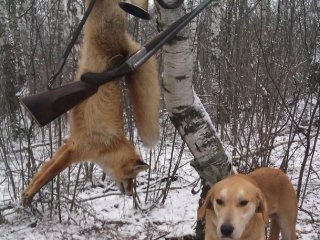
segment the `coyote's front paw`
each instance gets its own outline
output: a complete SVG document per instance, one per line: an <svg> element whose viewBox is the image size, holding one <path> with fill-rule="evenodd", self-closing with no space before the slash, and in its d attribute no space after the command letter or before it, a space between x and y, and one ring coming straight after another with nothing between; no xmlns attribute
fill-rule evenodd
<svg viewBox="0 0 320 240"><path fill-rule="evenodd" d="M32 193L30 193L30 190L29 192L27 188L23 193L22 196L22 204L24 207L28 207L30 204L33 198L34 194Z"/></svg>

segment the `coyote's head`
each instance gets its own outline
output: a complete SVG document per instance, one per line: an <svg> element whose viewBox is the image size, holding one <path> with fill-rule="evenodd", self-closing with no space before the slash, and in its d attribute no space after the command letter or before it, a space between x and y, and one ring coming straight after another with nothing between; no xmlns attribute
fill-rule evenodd
<svg viewBox="0 0 320 240"><path fill-rule="evenodd" d="M134 181L137 176L140 172L148 169L149 165L142 161L140 155L136 151L133 145L128 140L124 139L120 139L110 148L106 150L102 148L98 155L99 155L95 161L104 171L106 175L107 175L115 181L118 187L121 192L127 195L132 195L134 186Z"/></svg>
<svg viewBox="0 0 320 240"><path fill-rule="evenodd" d="M144 162L140 159L130 159L118 169L116 169L114 176L115 181L119 189L122 193L130 196L133 194L134 182L134 181L136 177L140 172L148 169L149 165Z"/></svg>

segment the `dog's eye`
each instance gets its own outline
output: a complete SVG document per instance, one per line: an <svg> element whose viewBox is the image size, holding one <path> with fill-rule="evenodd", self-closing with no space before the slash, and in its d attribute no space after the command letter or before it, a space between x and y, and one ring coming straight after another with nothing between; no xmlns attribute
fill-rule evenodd
<svg viewBox="0 0 320 240"><path fill-rule="evenodd" d="M240 206L243 207L247 205L248 203L248 201L247 200L244 200L240 201Z"/></svg>
<svg viewBox="0 0 320 240"><path fill-rule="evenodd" d="M216 203L221 206L224 204L223 200L219 199L216 199Z"/></svg>

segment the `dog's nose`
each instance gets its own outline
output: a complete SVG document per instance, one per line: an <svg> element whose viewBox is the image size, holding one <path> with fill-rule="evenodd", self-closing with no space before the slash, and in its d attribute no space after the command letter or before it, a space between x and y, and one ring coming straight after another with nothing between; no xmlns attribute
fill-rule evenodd
<svg viewBox="0 0 320 240"><path fill-rule="evenodd" d="M232 225L228 224L223 224L222 226L221 224L220 230L221 232L224 237L230 237L234 230L234 227Z"/></svg>

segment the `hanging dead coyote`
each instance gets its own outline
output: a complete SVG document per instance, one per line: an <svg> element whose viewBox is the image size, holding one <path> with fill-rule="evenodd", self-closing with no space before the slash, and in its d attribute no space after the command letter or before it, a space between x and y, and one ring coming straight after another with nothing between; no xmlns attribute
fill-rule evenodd
<svg viewBox="0 0 320 240"><path fill-rule="evenodd" d="M139 154L135 151L134 147L125 137L123 127L121 100L121 90L118 81L113 81L100 87L97 93L73 109L70 114L70 138L56 152L51 160L47 161L35 175L23 194L23 206L29 205L34 195L49 181L66 168L75 163L89 161L96 163L104 170L107 175L114 179L122 192L130 195L132 192L133 180L139 172L148 168L147 164L140 160ZM119 0L97 0L84 28L84 35L79 66L77 73L77 80L84 72L101 72L111 67L112 59L119 54L125 57L139 49L138 44L132 40L125 30L125 23L124 12L118 6ZM134 113L139 135L146 145L153 145L158 139L158 119L160 94L157 69L155 60L151 59L134 72L126 76L127 84L131 101L133 105Z"/></svg>

